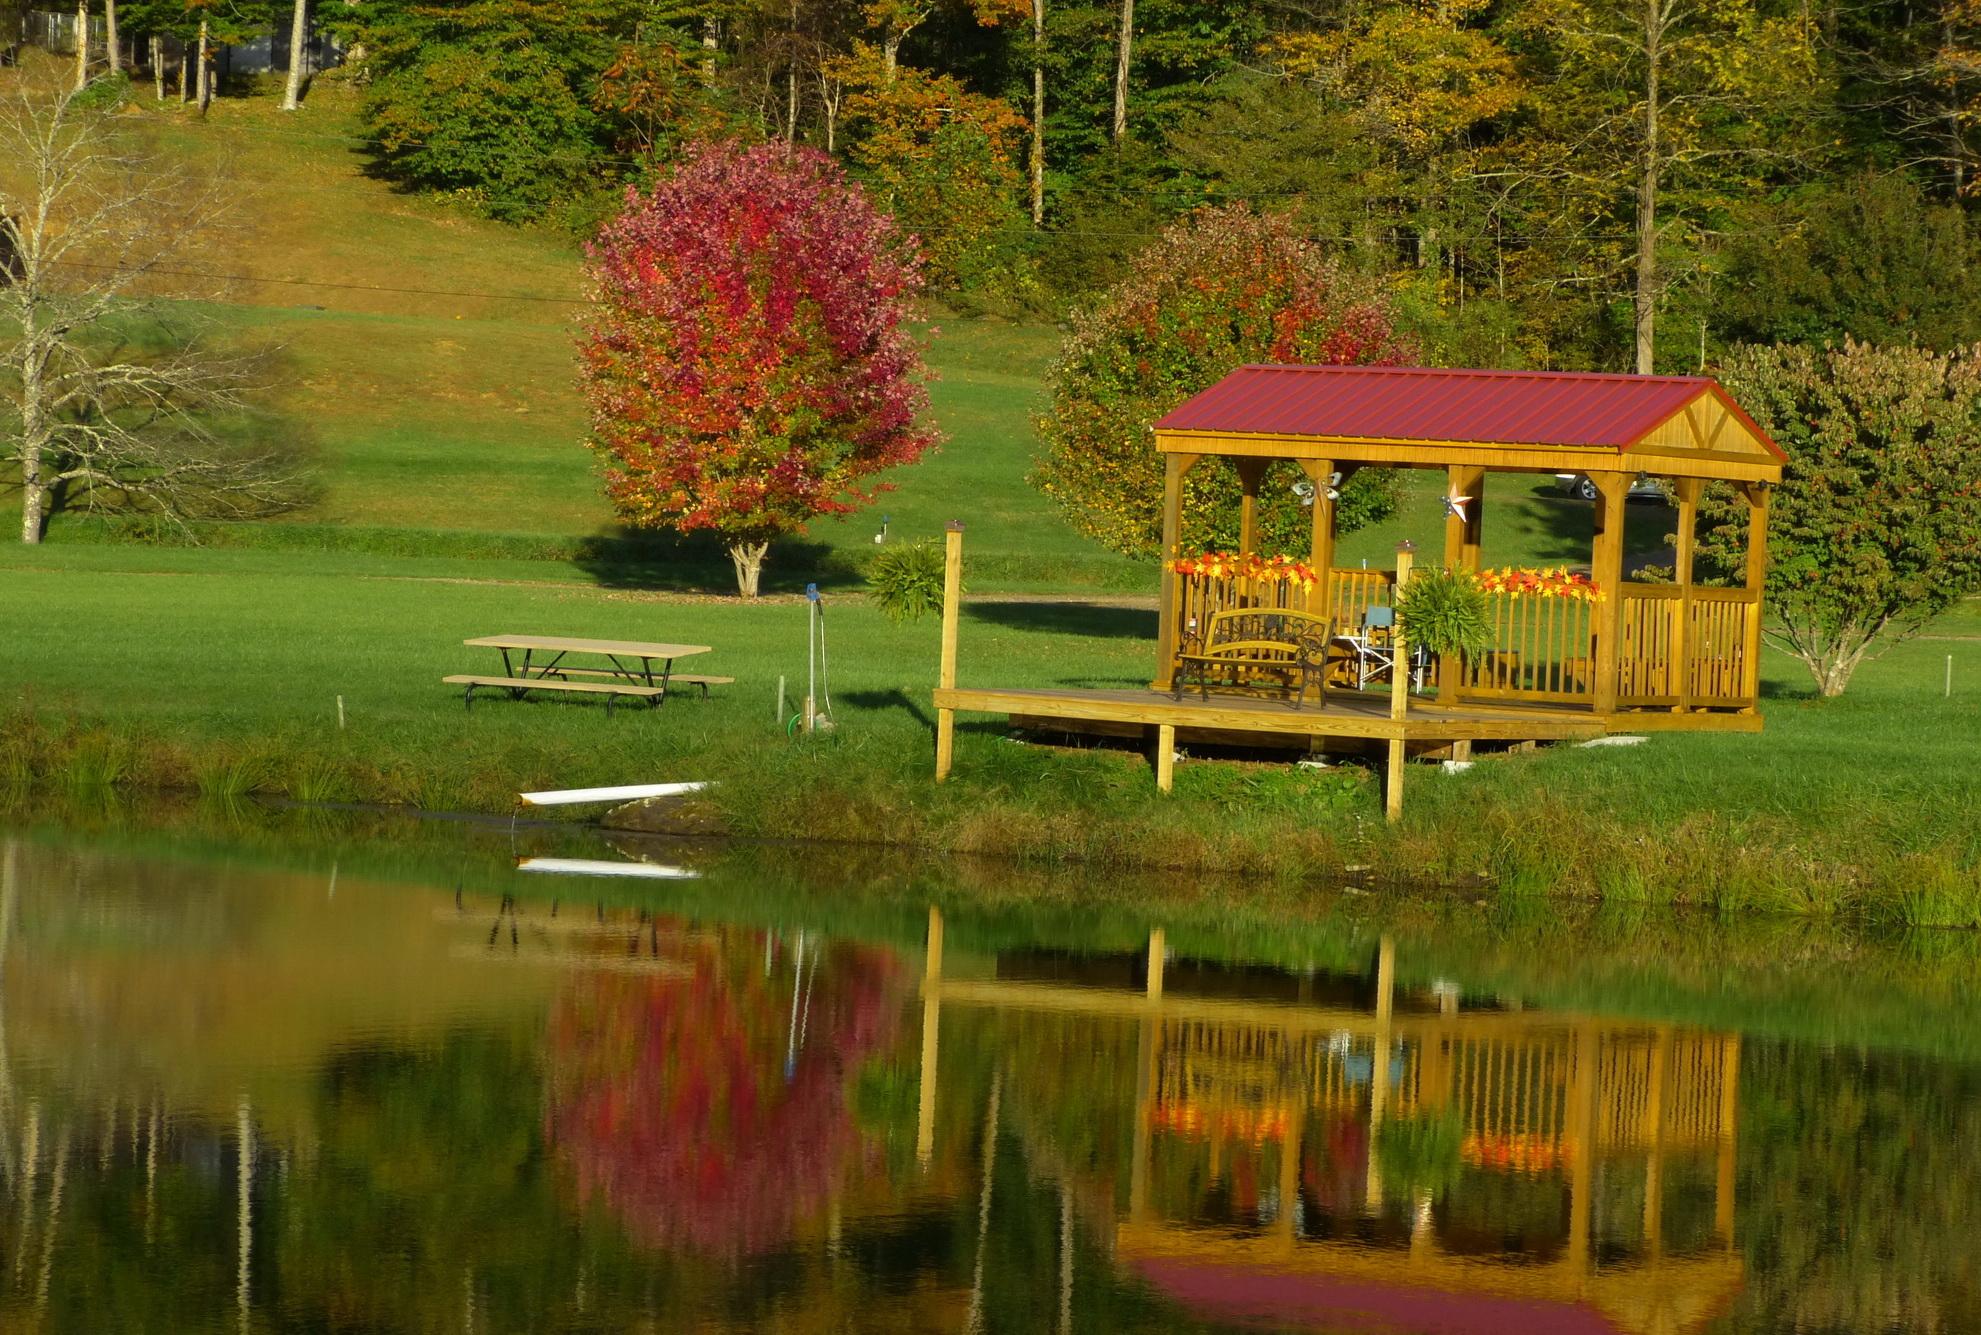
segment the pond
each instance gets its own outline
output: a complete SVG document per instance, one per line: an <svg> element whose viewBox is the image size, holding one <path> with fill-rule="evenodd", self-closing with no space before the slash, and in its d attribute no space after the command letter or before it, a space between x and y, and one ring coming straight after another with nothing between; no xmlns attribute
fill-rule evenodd
<svg viewBox="0 0 1981 1335"><path fill-rule="evenodd" d="M1873 943L1807 927L1559 917L1464 901L1429 910L1342 895L1278 930L1201 898L1149 913L1064 885L1036 901L993 873L887 868L743 850L712 859L475 829L421 831L409 852L378 832L242 842L42 831L0 839L0 1327L54 1331L1102 1331L1259 1330L1570 1333L1981 1330L1981 1069L1972 1024L1976 948L1965 939Z"/></svg>

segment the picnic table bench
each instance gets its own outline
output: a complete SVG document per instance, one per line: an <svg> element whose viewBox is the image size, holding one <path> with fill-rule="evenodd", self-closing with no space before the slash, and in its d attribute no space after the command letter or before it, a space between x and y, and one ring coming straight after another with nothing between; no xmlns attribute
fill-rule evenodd
<svg viewBox="0 0 1981 1335"><path fill-rule="evenodd" d="M465 646L495 648L502 654L502 675L458 674L443 677L443 684L463 686L465 707L471 708L476 689L506 690L515 699L525 698L531 691L605 696L608 716L618 699L644 700L658 708L674 685L699 685L705 698L711 686L732 683L733 677L673 672L674 660L712 651L709 646L508 634L467 639ZM603 666L574 666L564 660L573 655L605 662Z"/></svg>
<svg viewBox="0 0 1981 1335"><path fill-rule="evenodd" d="M1294 708L1299 708L1310 687L1316 687L1320 706L1325 707L1325 688L1334 623L1328 618L1291 608L1241 608L1214 612L1200 639L1187 640L1179 656L1172 697L1179 700L1192 677L1205 700L1213 688L1247 692L1269 687L1290 697Z"/></svg>

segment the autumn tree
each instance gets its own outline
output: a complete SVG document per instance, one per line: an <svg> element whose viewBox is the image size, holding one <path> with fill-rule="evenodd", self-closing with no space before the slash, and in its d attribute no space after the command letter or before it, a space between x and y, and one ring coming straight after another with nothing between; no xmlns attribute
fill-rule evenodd
<svg viewBox="0 0 1981 1335"><path fill-rule="evenodd" d="M19 479L21 540L38 544L51 508L136 510L176 523L198 517L239 518L279 511L302 499L298 469L287 451L260 442L236 440L215 425L243 408L253 366L247 358L211 350L188 328L188 305L148 299L163 270L183 294L179 267L212 262L199 254L228 198L224 182L197 179L165 157L143 151L109 113L71 90L45 94L24 86L0 108L0 155L17 173L0 182L0 254L11 256L8 279L0 280L0 458L13 465Z"/></svg>
<svg viewBox="0 0 1981 1335"><path fill-rule="evenodd" d="M922 418L927 405L919 354L904 325L921 279L914 247L827 156L812 150L774 145L694 144L650 192L629 191L623 213L606 225L590 249L591 308L580 347L594 449L604 463L607 492L621 516L636 526L716 534L728 547L743 596L755 597L769 543L777 537L800 533L815 516L849 513L880 491L874 475L915 460L937 440Z"/></svg>
<svg viewBox="0 0 1981 1335"><path fill-rule="evenodd" d="M1243 205L1202 211L1171 227L1133 262L1129 276L1075 318L1072 333L1050 377L1050 405L1036 421L1045 448L1032 475L1033 484L1060 504L1075 527L1109 547L1133 555L1155 554L1161 542L1162 469L1150 433L1154 421L1240 365L1259 362L1388 365L1410 362L1415 354L1377 290L1346 275L1293 230L1283 215L1255 213ZM1232 470L1202 466L1186 477L1184 525L1193 542L1229 546L1236 536L1240 486ZM1294 474L1275 467L1261 491L1260 517L1264 546L1301 551L1309 528ZM1357 474L1343 490L1338 520L1348 530L1388 512L1395 500L1391 473L1374 470Z"/></svg>
<svg viewBox="0 0 1981 1335"><path fill-rule="evenodd" d="M1940 354L1909 346L1880 348L1851 341L1837 348L1747 347L1736 351L1721 368L1720 379L1788 455L1782 484L1772 495L1768 525L1767 641L1805 664L1822 696L1841 695L1857 667L1912 635L1959 599L1981 588L1981 345ZM1701 555L1729 571L1737 568L1746 544L1746 502L1728 492L1712 491L1702 507Z"/></svg>

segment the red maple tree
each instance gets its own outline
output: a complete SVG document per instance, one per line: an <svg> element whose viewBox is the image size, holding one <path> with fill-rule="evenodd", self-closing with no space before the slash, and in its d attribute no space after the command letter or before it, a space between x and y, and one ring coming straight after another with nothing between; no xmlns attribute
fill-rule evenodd
<svg viewBox="0 0 1981 1335"><path fill-rule="evenodd" d="M588 248L592 309L580 341L593 447L605 462L606 489L619 514L633 525L718 534L734 560L741 593L754 598L770 540L799 532L818 515L848 513L885 489L872 475L914 461L937 440L924 418L927 399L919 351L904 326L922 277L916 246L823 154L799 147L710 143L693 145L650 191L629 190L625 208Z"/></svg>

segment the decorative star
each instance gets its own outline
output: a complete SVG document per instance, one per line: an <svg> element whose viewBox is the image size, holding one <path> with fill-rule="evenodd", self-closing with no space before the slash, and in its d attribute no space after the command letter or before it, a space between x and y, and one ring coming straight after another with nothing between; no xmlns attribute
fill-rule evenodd
<svg viewBox="0 0 1981 1335"><path fill-rule="evenodd" d="M1462 522L1470 520L1465 509L1474 498L1461 495L1451 495L1444 498L1444 508L1447 515L1459 518Z"/></svg>

